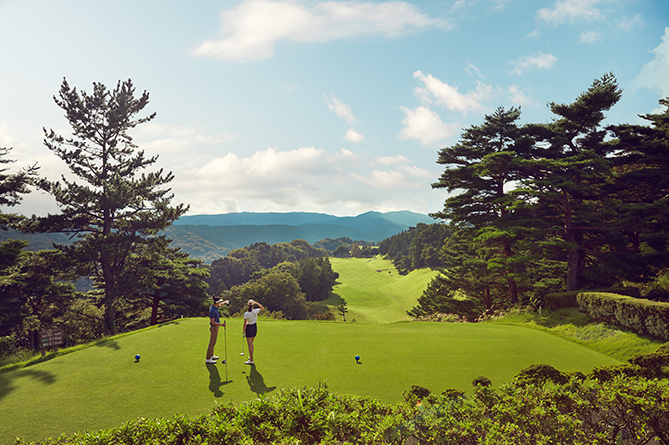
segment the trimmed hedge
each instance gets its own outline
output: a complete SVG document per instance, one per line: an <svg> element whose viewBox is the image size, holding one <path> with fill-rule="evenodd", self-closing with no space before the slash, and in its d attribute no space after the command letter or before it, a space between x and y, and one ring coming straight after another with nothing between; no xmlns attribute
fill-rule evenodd
<svg viewBox="0 0 669 445"><path fill-rule="evenodd" d="M544 296L544 301L546 309L551 310L555 310L565 308L579 307L579 305L576 296L584 291L580 290L579 291L559 292L549 293ZM638 288L632 287L617 287L613 288L599 289L589 291L595 293L612 293L636 298L640 298L640 292Z"/></svg>
<svg viewBox="0 0 669 445"><path fill-rule="evenodd" d="M669 303L658 302L609 293L583 292L577 295L578 308L597 321L603 322L632 331L636 334L664 341L669 341Z"/></svg>
<svg viewBox="0 0 669 445"><path fill-rule="evenodd" d="M570 292L559 292L546 294L544 298L545 304L546 309L551 310L555 310L563 308L578 307L578 303L576 297L580 291L572 291Z"/></svg>

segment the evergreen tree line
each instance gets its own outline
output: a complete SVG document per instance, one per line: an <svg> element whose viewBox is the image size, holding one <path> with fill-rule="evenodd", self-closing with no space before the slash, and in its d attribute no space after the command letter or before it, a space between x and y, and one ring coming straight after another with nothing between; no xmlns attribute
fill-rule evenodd
<svg viewBox="0 0 669 445"><path fill-rule="evenodd" d="M432 215L448 222L448 234L436 255L443 271L430 285L412 313L418 315L449 311L466 306L478 313L495 307L536 302L549 292L629 286L641 288L641 295L657 299L668 299L669 288L659 285L669 266L669 98L660 100L662 111L641 116L645 124L604 124L605 113L619 101L622 93L613 74L607 74L597 80L571 104L548 103L554 116L549 123L519 124L521 108L499 109L484 117L484 123L466 128L455 145L441 149L437 161L445 170L433 187L455 193L446 199L443 210ZM418 242L410 231L394 240L383 241L380 249L405 270L421 263L411 247L418 249Z"/></svg>
<svg viewBox="0 0 669 445"><path fill-rule="evenodd" d="M450 228L443 224L430 224L418 223L416 226L384 240L379 243L379 254L383 255L392 260L395 266L401 274L405 274L415 269L428 268L439 268L444 266L444 262L441 256L441 250L450 233Z"/></svg>
<svg viewBox="0 0 669 445"><path fill-rule="evenodd" d="M334 239L326 238L315 243L314 242L314 247L321 247L325 249L333 256L339 258L346 258L350 257L359 258L370 258L378 254L378 247L376 247L374 242L369 242L357 240L355 241L348 237L341 237Z"/></svg>
<svg viewBox="0 0 669 445"><path fill-rule="evenodd" d="M56 180L40 177L37 164L9 174L10 148L0 148L0 206L10 207L19 203L23 195L35 189L48 193L56 201L60 214L28 217L0 211L0 229L12 228L27 233L63 233L75 242L35 252L26 250L27 242L3 238L0 248L0 336L15 334L18 338L28 331L28 345L36 349L40 344L39 331L60 327L67 345L146 326L182 316L203 314L206 284L203 280L208 274L201 262L170 246L171 240L160 233L188 210L186 205L170 205L173 196L167 187L174 175L161 169L152 169L158 156L148 157L134 143L128 131L155 118L155 113L142 115L149 98L147 91L137 95L131 81L119 82L113 90L94 82L92 92L78 91L63 80L59 93L54 98L71 127L71 135L65 136L44 128L44 146L67 164L69 175ZM93 284L87 292L77 292L73 282L84 276Z"/></svg>

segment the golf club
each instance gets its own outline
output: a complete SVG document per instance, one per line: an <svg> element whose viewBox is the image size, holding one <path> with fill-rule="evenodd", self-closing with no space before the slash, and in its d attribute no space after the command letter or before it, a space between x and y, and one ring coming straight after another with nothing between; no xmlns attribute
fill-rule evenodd
<svg viewBox="0 0 669 445"><path fill-rule="evenodd" d="M244 356L244 345L245 335L243 335L242 340L242 351L240 355L243 356Z"/></svg>
<svg viewBox="0 0 669 445"><path fill-rule="evenodd" d="M224 361L223 363L227 364L227 323L225 323L224 326L224 342L225 348Z"/></svg>

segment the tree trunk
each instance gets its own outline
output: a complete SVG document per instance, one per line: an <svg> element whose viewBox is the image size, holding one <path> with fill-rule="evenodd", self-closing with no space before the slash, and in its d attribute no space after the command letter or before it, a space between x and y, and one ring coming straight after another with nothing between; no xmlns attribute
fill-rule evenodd
<svg viewBox="0 0 669 445"><path fill-rule="evenodd" d="M100 247L100 262L103 274L103 278L105 285L105 291L104 300L105 310L104 319L105 335L110 336L115 334L115 321L114 304L116 297L116 290L115 281L112 269L112 265L107 250L108 237L111 232L112 222L111 211L104 207L103 214L102 243ZM107 150L103 148L103 170L106 176ZM105 189L105 196L108 194Z"/></svg>
<svg viewBox="0 0 669 445"><path fill-rule="evenodd" d="M115 294L116 293L115 284L113 277L111 265L107 253L103 247L100 256L100 261L105 285L104 304L105 308L104 321L105 336L110 336L115 334L115 323L114 302L116 297Z"/></svg>
<svg viewBox="0 0 669 445"><path fill-rule="evenodd" d="M578 289L579 250L579 247L576 242L575 229L573 225L571 204L568 196L565 191L563 194L562 204L564 209L564 241L570 244L567 262L567 281L566 285L567 291L574 291Z"/></svg>
<svg viewBox="0 0 669 445"><path fill-rule="evenodd" d="M507 275L507 279L509 290L509 297L511 304L518 304L518 298L517 285L515 280L512 276ZM507 261L513 254L513 253L510 241L506 238L504 241L504 254ZM509 273L507 268L507 274ZM508 262L507 265L508 268Z"/></svg>
<svg viewBox="0 0 669 445"><path fill-rule="evenodd" d="M160 300L160 291L156 291L154 295L152 301L152 308L150 321L150 325L152 326L157 324L157 317Z"/></svg>

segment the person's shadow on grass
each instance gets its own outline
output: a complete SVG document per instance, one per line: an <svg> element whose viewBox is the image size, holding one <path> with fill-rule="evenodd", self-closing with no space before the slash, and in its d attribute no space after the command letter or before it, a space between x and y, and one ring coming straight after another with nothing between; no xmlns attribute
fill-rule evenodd
<svg viewBox="0 0 669 445"><path fill-rule="evenodd" d="M232 382L227 380L224 382L222 382L216 365L212 364L205 364L208 370L210 375L209 382L209 390L213 393L215 397L219 398L223 396L223 393L220 389L221 386L231 383Z"/></svg>
<svg viewBox="0 0 669 445"><path fill-rule="evenodd" d="M271 387L267 387L261 374L257 370L256 365L251 365L251 370L250 374L246 377L251 391L255 393L259 396L264 395L276 389L276 386Z"/></svg>

